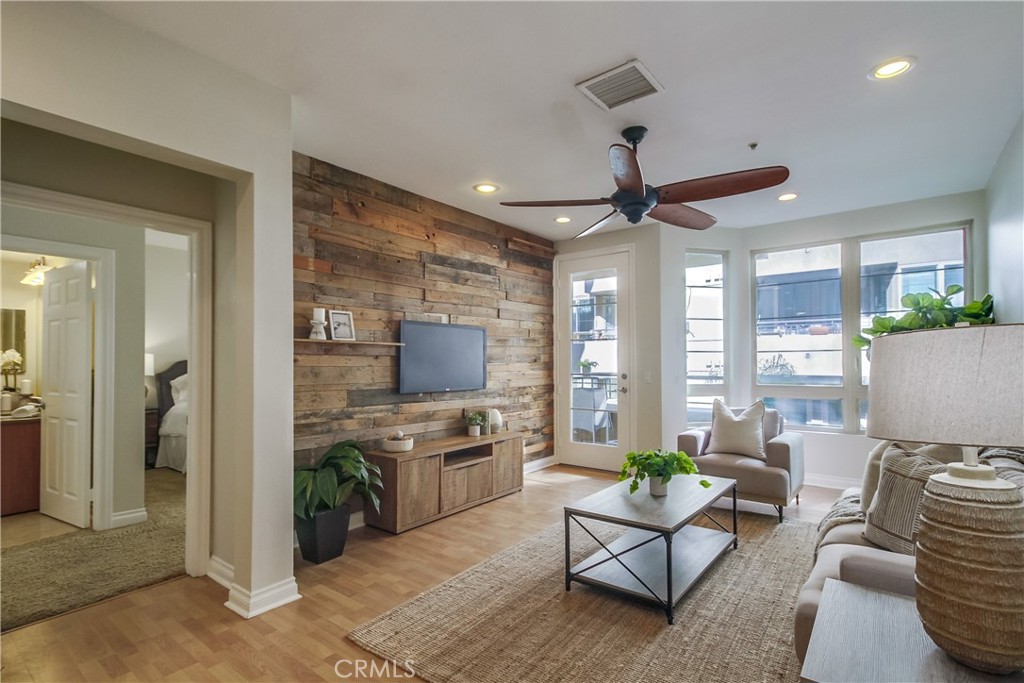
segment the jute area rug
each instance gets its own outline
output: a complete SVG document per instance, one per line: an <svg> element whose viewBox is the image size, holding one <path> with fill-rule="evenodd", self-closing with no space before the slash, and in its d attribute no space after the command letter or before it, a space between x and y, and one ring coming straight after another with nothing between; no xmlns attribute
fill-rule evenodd
<svg viewBox="0 0 1024 683"><path fill-rule="evenodd" d="M614 683L799 681L799 666L792 644L793 614L798 592L811 569L815 526L790 519L778 525L775 516L740 513L740 548L728 551L675 607L675 625L668 625L663 611L654 606L574 582L571 592L564 591L564 536L561 522L506 550L353 631L348 637L364 649L408 667L418 676L432 683ZM574 563L592 553L597 545L582 532L573 531ZM618 535L620 529L604 526L600 533L605 541Z"/></svg>
<svg viewBox="0 0 1024 683"><path fill-rule="evenodd" d="M185 494L184 475L170 470L149 470L146 476L147 521L140 524L103 531L85 530L4 549L0 555L0 577L2 584L0 595L0 629L5 631L98 602L104 599L184 574L185 512Z"/></svg>

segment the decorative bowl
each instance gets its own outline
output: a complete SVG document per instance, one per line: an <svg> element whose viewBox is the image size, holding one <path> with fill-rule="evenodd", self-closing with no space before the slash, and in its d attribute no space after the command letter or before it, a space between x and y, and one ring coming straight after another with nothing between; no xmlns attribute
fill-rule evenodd
<svg viewBox="0 0 1024 683"><path fill-rule="evenodd" d="M412 437L406 437L399 440L393 440L385 439L381 441L382 447L383 450L389 452L405 452L412 449L414 441Z"/></svg>

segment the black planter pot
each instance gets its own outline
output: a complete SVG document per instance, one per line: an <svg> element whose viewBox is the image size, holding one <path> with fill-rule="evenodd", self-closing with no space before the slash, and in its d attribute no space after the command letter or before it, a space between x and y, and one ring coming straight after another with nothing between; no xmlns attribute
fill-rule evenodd
<svg viewBox="0 0 1024 683"><path fill-rule="evenodd" d="M334 559L342 555L347 539L350 517L350 509L347 504L340 507L317 513L310 519L295 518L295 527L298 538L302 558L307 561L318 564Z"/></svg>

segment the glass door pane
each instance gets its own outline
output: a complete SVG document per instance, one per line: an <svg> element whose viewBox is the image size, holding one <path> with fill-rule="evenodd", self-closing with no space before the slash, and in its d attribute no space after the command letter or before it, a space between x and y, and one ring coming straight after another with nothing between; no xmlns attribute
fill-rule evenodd
<svg viewBox="0 0 1024 683"><path fill-rule="evenodd" d="M569 437L575 443L618 445L618 325L617 276L614 269L604 271L572 274L571 279L572 290L570 347L571 429Z"/></svg>

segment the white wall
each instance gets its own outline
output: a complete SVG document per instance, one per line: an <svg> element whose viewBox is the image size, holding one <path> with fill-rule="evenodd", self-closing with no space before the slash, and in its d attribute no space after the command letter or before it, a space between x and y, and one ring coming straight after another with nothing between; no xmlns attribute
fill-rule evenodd
<svg viewBox="0 0 1024 683"><path fill-rule="evenodd" d="M152 230L147 230L147 243L145 249L145 282L146 286L145 319L145 351L154 355L154 369L158 374L176 361L188 359L189 329L189 255L187 249L150 244ZM147 407L156 407L156 392L151 389L147 397ZM179 240L187 246L187 240L180 236ZM146 380L152 386L153 379Z"/></svg>
<svg viewBox="0 0 1024 683"><path fill-rule="evenodd" d="M218 214L215 238L229 232L234 264L231 283L221 282L219 255L215 268L215 287L230 286L237 312L231 355L214 358L214 362L234 365L232 419L215 425L222 438L214 443L230 450L215 452L214 459L230 461L234 488L232 500L216 500L214 515L228 515L232 529L233 580L228 606L249 617L298 597L293 575L291 492L292 411L291 320L280 313L291 309L291 102L288 94L158 37L116 21L82 4L5 4L1 31L3 116L222 178L234 184L233 215L224 222Z"/></svg>
<svg viewBox="0 0 1024 683"><path fill-rule="evenodd" d="M1024 117L1021 118L1009 139L1000 157L987 186L986 195L989 224L988 254L990 271L989 290L994 296L997 323L1024 322Z"/></svg>
<svg viewBox="0 0 1024 683"><path fill-rule="evenodd" d="M144 232L130 226L82 218L58 213L32 210L4 205L2 209L3 237L19 236L72 245L82 245L109 249L115 251L114 315L115 339L113 376L114 380L114 404L113 427L116 437L113 441L113 513L130 512L144 508L144 389L143 370L144 328L141 322L144 316Z"/></svg>

